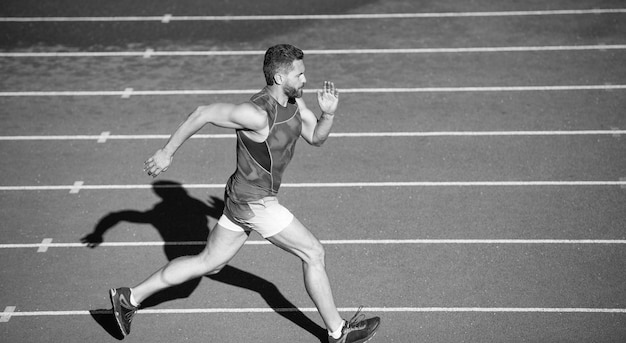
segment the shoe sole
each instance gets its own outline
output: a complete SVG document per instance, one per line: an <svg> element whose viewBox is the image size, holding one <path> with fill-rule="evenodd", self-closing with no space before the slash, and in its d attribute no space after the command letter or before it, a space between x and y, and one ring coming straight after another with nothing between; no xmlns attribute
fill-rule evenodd
<svg viewBox="0 0 626 343"><path fill-rule="evenodd" d="M372 339L373 339L377 332L375 331L370 337L363 341L359 341L356 343L364 343L368 342Z"/></svg>
<svg viewBox="0 0 626 343"><path fill-rule="evenodd" d="M354 343L364 343L368 342L372 339L373 339L377 332L375 331L370 337L362 341L357 341Z"/></svg>
<svg viewBox="0 0 626 343"><path fill-rule="evenodd" d="M116 290L113 288L109 290L110 298L112 305L113 309L113 314L115 318L117 324L120 331L123 335L125 337L129 334L125 332L121 318L119 306L118 306L116 300L115 302L115 298L117 294Z"/></svg>

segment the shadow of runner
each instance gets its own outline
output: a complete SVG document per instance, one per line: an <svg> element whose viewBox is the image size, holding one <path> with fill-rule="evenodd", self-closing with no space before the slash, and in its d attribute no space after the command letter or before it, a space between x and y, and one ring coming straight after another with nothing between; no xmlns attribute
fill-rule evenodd
<svg viewBox="0 0 626 343"><path fill-rule="evenodd" d="M118 340L123 340L124 338L123 334L120 331L114 317L111 309L99 309L97 310L89 310L90 314L95 321L108 333L114 338Z"/></svg>
<svg viewBox="0 0 626 343"><path fill-rule="evenodd" d="M302 328L317 338L322 342L327 342L327 331L314 322L303 313L298 310L296 306L286 299L274 284L262 278L255 275L231 266L227 265L218 274L207 276L210 279L231 285L251 290L258 293L270 307L280 315Z"/></svg>
<svg viewBox="0 0 626 343"><path fill-rule="evenodd" d="M164 252L169 261L182 256L199 254L204 248L204 244L190 244L190 242L207 242L209 218L219 219L224 207L223 201L215 197L209 199L210 206L203 202L190 196L180 183L169 181L153 182L153 190L163 200L147 211L125 210L107 214L96 224L94 231L81 239L90 248L95 248L104 241L104 234L121 222L150 224L158 231L165 243ZM225 266L219 274L207 276L209 279L257 292L273 310L319 339L322 343L327 341L326 330L314 322L283 296L274 284L258 276L231 266ZM153 307L165 302L189 297L199 285L201 278L197 278L176 286L168 288L151 296L142 303L142 308ZM90 312L95 321L116 339L123 339L111 311L99 309ZM173 242L182 244L167 244Z"/></svg>

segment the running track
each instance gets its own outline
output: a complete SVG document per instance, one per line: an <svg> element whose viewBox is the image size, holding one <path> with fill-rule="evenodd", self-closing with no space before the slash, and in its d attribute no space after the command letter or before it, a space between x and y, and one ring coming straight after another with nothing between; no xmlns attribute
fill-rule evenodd
<svg viewBox="0 0 626 343"><path fill-rule="evenodd" d="M332 137L322 149L299 144L280 198L326 245L328 267L338 305L347 317L361 304L367 313L383 316L383 325L374 342L617 342L626 340L625 238L626 211L626 97L626 10L620 1L435 1L336 2L322 1L299 8L284 0L262 8L243 0L220 4L189 1L172 4L157 2L148 5L104 3L85 8L67 1L61 6L10 1L0 14L1 107L0 150L3 178L0 187L3 234L0 243L1 258L0 335L5 342L104 342L120 340L110 320L107 288L136 283L173 257L198 251L219 212L223 183L234 169L232 133L207 126L176 155L175 164L161 179L153 180L141 173L142 163L195 105L218 101L239 102L264 85L260 69L263 49L278 42L292 42L305 50L308 82L307 103L315 109L314 89L328 78L340 87L340 111ZM129 342L254 342L319 342L321 322L303 288L299 263L255 236L216 280L197 280L154 298L135 320ZM102 244L90 249L80 240L95 230L105 231Z"/></svg>

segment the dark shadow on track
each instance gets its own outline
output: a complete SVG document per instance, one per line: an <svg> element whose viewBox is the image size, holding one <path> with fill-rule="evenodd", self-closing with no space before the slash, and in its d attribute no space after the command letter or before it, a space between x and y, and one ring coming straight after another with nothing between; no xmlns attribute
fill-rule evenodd
<svg viewBox="0 0 626 343"><path fill-rule="evenodd" d="M114 338L118 340L123 340L124 338L123 334L121 333L115 320L111 309L99 309L89 311L93 319L108 333Z"/></svg>
<svg viewBox="0 0 626 343"><path fill-rule="evenodd" d="M164 250L166 256L170 261L181 256L199 254L205 247L201 244L171 244L178 242L206 242L208 235L208 217L218 219L224 208L223 200L213 197L209 199L209 205L190 196L180 184L172 181L158 181L153 184L153 190L163 200L146 212L130 210L109 213L96 224L94 231L80 240L92 249L103 243L105 233L121 222L151 224L159 232L165 243ZM226 266L219 274L207 276L209 279L257 292L266 302L276 312L316 337L322 342L326 342L326 330L311 320L302 311L292 310L297 307L284 297L274 284L258 276L231 266ZM142 308L153 307L167 301L189 297L201 283L201 277L162 291L152 296L142 303ZM109 334L118 339L120 334L110 310L96 310L91 312L92 316Z"/></svg>

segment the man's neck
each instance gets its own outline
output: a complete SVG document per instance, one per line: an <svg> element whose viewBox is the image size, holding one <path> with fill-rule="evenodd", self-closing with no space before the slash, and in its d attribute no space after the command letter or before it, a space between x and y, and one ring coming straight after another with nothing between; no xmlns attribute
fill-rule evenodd
<svg viewBox="0 0 626 343"><path fill-rule="evenodd" d="M270 85L272 86L267 86L268 91L271 96L283 107L287 105L289 99L287 95L284 92L282 88L278 85Z"/></svg>

